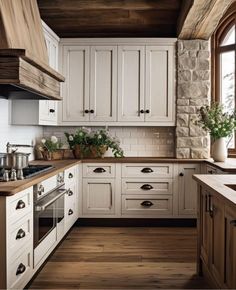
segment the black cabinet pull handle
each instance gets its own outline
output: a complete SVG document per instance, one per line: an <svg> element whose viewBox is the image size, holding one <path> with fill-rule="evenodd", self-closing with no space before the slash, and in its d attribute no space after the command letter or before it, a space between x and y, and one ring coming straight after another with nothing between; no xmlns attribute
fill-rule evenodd
<svg viewBox="0 0 236 290"><path fill-rule="evenodd" d="M16 240L24 238L26 235L25 231L23 229L19 229L16 236Z"/></svg>
<svg viewBox="0 0 236 290"><path fill-rule="evenodd" d="M144 112L143 108L142 110L141 108L140 113L143 114Z"/></svg>
<svg viewBox="0 0 236 290"><path fill-rule="evenodd" d="M94 111L93 109L89 111L91 112L89 113L92 113L93 115Z"/></svg>
<svg viewBox="0 0 236 290"><path fill-rule="evenodd" d="M140 187L142 190L149 190L153 189L153 186L149 184L145 184Z"/></svg>
<svg viewBox="0 0 236 290"><path fill-rule="evenodd" d="M150 168L144 168L140 171L143 173L151 173L154 171Z"/></svg>
<svg viewBox="0 0 236 290"><path fill-rule="evenodd" d="M148 109L144 112L149 113L150 113L150 110Z"/></svg>
<svg viewBox="0 0 236 290"><path fill-rule="evenodd" d="M213 170L208 170L209 175L210 174L213 174Z"/></svg>
<svg viewBox="0 0 236 290"><path fill-rule="evenodd" d="M154 204L150 201L146 200L144 201L139 205L146 207L150 207Z"/></svg>
<svg viewBox="0 0 236 290"><path fill-rule="evenodd" d="M103 168L100 167L95 169L92 171L95 173L103 173L107 171Z"/></svg>
<svg viewBox="0 0 236 290"><path fill-rule="evenodd" d="M84 112L84 113L88 114L89 112L90 111L86 109Z"/></svg>
<svg viewBox="0 0 236 290"><path fill-rule="evenodd" d="M68 215L72 215L73 214L73 210L71 209L69 209L68 214Z"/></svg>
<svg viewBox="0 0 236 290"><path fill-rule="evenodd" d="M49 112L51 113L55 113L55 110L54 109L50 109Z"/></svg>
<svg viewBox="0 0 236 290"><path fill-rule="evenodd" d="M236 226L236 220L232 220L231 222L230 220L230 224L233 224L231 225Z"/></svg>
<svg viewBox="0 0 236 290"><path fill-rule="evenodd" d="M20 200L19 200L16 206L16 210L25 208L25 206L26 206L24 201Z"/></svg>
<svg viewBox="0 0 236 290"><path fill-rule="evenodd" d="M182 177L184 176L184 173L182 172L178 175Z"/></svg>
<svg viewBox="0 0 236 290"><path fill-rule="evenodd" d="M17 269L16 274L17 275L24 273L26 269L26 266L22 263L20 263Z"/></svg>
<svg viewBox="0 0 236 290"><path fill-rule="evenodd" d="M68 196L72 196L74 194L72 190L68 190Z"/></svg>
<svg viewBox="0 0 236 290"><path fill-rule="evenodd" d="M73 178L73 174L71 173L69 173L68 177L69 179Z"/></svg>

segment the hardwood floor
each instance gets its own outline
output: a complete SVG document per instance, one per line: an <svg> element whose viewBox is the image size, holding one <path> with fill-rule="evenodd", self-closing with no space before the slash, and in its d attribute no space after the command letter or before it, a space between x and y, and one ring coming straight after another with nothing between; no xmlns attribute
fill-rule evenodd
<svg viewBox="0 0 236 290"><path fill-rule="evenodd" d="M30 286L30 289L43 289L47 288L58 289L199 289L208 288L208 286L201 277L196 276L196 267L195 263L196 257L196 228L146 228L142 227L134 228L75 227L51 257L48 262Z"/></svg>

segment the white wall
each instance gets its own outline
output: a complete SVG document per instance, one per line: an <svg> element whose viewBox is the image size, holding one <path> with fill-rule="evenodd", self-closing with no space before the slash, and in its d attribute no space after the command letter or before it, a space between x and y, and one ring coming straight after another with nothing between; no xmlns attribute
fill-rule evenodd
<svg viewBox="0 0 236 290"><path fill-rule="evenodd" d="M42 127L38 126L21 126L11 125L10 118L11 105L11 101L6 100L4 99L0 99L0 152L6 152L6 144L7 142L20 144L35 144L37 138L41 138L43 130ZM28 152L32 153L30 157L31 160L34 159L33 150L30 148L21 148L20 151L23 152ZM27 110L25 113L27 114Z"/></svg>

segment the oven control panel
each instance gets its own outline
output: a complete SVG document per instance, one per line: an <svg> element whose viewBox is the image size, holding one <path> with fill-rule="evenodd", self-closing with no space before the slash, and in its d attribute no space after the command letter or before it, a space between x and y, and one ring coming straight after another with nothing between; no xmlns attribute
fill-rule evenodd
<svg viewBox="0 0 236 290"><path fill-rule="evenodd" d="M33 191L34 189L34 197L36 201L45 195L46 195L51 191L57 187L59 186L57 179L58 176L56 175L54 176L49 178L34 186Z"/></svg>

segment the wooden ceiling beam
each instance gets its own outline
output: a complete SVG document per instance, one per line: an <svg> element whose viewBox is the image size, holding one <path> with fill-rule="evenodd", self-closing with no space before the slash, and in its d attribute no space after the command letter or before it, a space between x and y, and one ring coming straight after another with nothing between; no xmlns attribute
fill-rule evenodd
<svg viewBox="0 0 236 290"><path fill-rule="evenodd" d="M224 14L232 3L236 1L236 0L194 0L191 6L190 4L188 13L184 16L184 8L182 8L183 14L179 19L178 34L179 39L201 39L208 40L214 32L219 22Z"/></svg>
<svg viewBox="0 0 236 290"><path fill-rule="evenodd" d="M111 9L138 10L150 10L154 9L163 10L180 10L180 1L178 0L134 0L117 0L113 1L109 0L37 0L40 10L46 13L47 11L51 10L58 11L62 11L67 12L65 11L95 10L100 9L107 10Z"/></svg>

